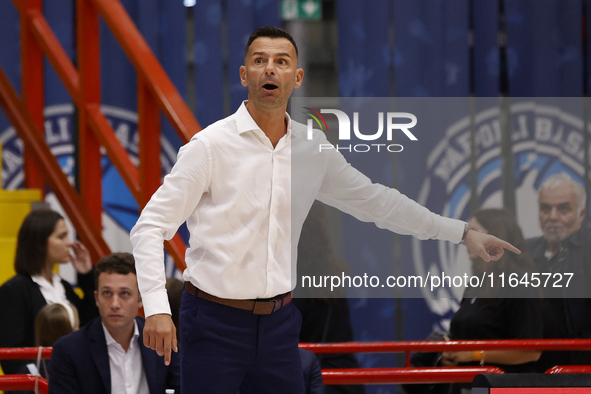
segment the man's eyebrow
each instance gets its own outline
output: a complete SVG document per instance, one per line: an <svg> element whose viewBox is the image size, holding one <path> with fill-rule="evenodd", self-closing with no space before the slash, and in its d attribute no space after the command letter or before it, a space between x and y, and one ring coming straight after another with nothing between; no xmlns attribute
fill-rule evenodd
<svg viewBox="0 0 591 394"><path fill-rule="evenodd" d="M277 56L285 56L291 58L291 56L286 52L283 52L275 54ZM260 55L264 55L267 53L259 51L258 52L254 52L253 51L252 56Z"/></svg>

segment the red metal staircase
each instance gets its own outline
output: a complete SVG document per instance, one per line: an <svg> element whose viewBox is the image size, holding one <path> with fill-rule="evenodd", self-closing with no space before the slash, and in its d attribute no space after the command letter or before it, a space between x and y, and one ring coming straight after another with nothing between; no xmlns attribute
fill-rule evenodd
<svg viewBox="0 0 591 394"><path fill-rule="evenodd" d="M79 44L77 50L78 68L75 67L56 37L42 13L43 0L11 0L20 14L21 38L22 96L18 96L0 66L0 104L25 146L25 180L27 187L43 189L47 185L54 192L74 225L79 236L89 249L94 261L111 252L101 235L101 218L102 208L100 148L103 147L141 208L161 183L160 150L160 110L165 115L177 132L182 142L186 143L201 128L155 56L122 5L118 0L76 0L76 34ZM138 101L139 167L134 165L101 110L99 24L101 16L137 71ZM43 59L44 55L56 71L78 110L78 133L79 149L77 158L81 176L78 192L68 181L44 139L44 102ZM170 241L164 244L181 270L185 268L184 257L186 246L178 234Z"/></svg>

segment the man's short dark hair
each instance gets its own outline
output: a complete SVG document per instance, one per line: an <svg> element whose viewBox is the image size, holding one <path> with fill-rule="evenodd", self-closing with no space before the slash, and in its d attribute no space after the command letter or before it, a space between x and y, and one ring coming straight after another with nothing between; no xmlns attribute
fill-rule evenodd
<svg viewBox="0 0 591 394"><path fill-rule="evenodd" d="M95 267L94 275L95 281L95 287L98 291L98 280L101 273L115 273L125 275L132 273L137 276L135 266L133 255L129 253L120 252L114 253L101 258Z"/></svg>
<svg viewBox="0 0 591 394"><path fill-rule="evenodd" d="M273 26L267 26L256 29L250 36L247 43L245 50L245 57L247 56L248 52L250 46L254 40L261 37L278 38L284 38L289 40L294 47L296 52L296 56L298 56L298 49L294 39L288 32L280 28Z"/></svg>

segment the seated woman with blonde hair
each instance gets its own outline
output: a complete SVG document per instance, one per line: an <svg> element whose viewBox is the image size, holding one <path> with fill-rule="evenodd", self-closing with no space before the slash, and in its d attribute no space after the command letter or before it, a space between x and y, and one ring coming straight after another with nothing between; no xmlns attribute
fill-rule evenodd
<svg viewBox="0 0 591 394"><path fill-rule="evenodd" d="M50 347L60 338L79 329L80 323L77 308L68 302L64 303L59 302L46 305L40 310L35 319L35 336L36 346L41 347ZM17 373L20 374L30 374L40 376L49 380L48 369L49 360L40 359L35 363L30 363L21 368ZM18 391L19 394L25 394L33 392ZM5 392L5 394L11 394L11 392Z"/></svg>

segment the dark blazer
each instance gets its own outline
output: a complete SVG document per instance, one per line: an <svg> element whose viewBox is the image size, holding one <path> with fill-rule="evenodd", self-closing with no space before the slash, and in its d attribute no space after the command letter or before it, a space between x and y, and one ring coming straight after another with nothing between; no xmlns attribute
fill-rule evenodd
<svg viewBox="0 0 591 394"><path fill-rule="evenodd" d="M106 341L100 318L96 318L80 330L60 338L54 345L49 370L49 393L56 394L111 394L111 387L109 357ZM144 318L136 317L140 334L139 340L144 371L151 394L163 394L166 388L171 388L180 394L180 368L178 355L173 352L170 366L165 366L163 357L158 356L156 352L143 346L143 338Z"/></svg>
<svg viewBox="0 0 591 394"><path fill-rule="evenodd" d="M34 324L36 316L40 309L47 304L37 284L27 275L17 274L0 287L0 337L0 347L30 347L35 346ZM84 275L78 275L78 284L85 294L84 299L80 299L69 283L62 279L62 283L65 289L67 299L78 309L82 325L99 315L94 298L94 281L93 270L89 273ZM7 360L0 362L5 374L13 374L31 361L23 360Z"/></svg>
<svg viewBox="0 0 591 394"><path fill-rule="evenodd" d="M536 271L544 273L574 273L568 287L563 279L559 284L563 287L554 287L553 283L557 277L552 277L546 286L540 287L544 295L542 304L543 310L543 326L544 338L591 338L591 293L589 285L591 278L591 229L583 227L563 241L561 251L549 260L544 256L548 245L544 237L540 237L528 240L527 246L532 255ZM587 364L591 363L591 352L573 351L544 351L537 363L539 372L543 372L555 365Z"/></svg>

